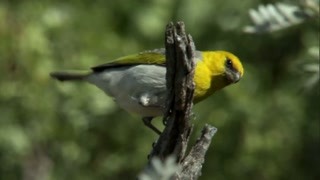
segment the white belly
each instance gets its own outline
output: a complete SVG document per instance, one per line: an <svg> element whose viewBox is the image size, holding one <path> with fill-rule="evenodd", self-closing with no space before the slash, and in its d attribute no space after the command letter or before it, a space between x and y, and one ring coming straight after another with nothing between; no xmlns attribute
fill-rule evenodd
<svg viewBox="0 0 320 180"><path fill-rule="evenodd" d="M87 78L87 81L95 85L99 88L103 90L105 93L114 98L115 102L122 108L129 112L138 114L144 117L150 117L161 116L163 113L163 109L165 101L166 94L165 75L166 71L165 67L154 65L138 65L136 66L112 68L108 68L104 71L96 73L94 73Z"/></svg>

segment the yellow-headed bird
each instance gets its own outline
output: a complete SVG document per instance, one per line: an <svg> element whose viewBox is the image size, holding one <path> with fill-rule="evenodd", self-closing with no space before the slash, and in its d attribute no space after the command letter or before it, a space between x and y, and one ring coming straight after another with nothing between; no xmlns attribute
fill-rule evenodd
<svg viewBox="0 0 320 180"><path fill-rule="evenodd" d="M157 50L148 51L119 58L114 61L90 68L92 70L85 72L69 71L51 72L51 76L61 81L86 81L95 85L102 90L108 95L112 97L119 106L127 111L141 115L145 124L158 133L161 133L151 123L151 118L163 115L164 106L166 97L166 88L165 75L166 71L165 62L165 49L155 49ZM231 53L224 51L196 51L195 63L196 61L194 80L195 84L194 101L196 103L204 99L225 86L238 82L243 75L244 71L243 67L239 59Z"/></svg>

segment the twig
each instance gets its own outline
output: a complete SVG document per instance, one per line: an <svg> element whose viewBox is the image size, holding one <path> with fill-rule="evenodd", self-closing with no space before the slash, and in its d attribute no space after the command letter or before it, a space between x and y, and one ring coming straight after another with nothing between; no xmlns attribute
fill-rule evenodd
<svg viewBox="0 0 320 180"><path fill-rule="evenodd" d="M215 127L206 124L202 131L201 137L198 139L196 143L192 148L190 152L182 162L182 164L181 162L182 168L181 172L180 172L176 174L174 179L199 179L197 178L201 175L202 163L203 165L205 159L205 155L210 145L212 139L217 130Z"/></svg>

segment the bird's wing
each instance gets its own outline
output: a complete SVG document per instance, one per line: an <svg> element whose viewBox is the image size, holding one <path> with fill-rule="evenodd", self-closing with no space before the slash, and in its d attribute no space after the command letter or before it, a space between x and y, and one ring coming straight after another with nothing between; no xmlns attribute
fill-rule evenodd
<svg viewBox="0 0 320 180"><path fill-rule="evenodd" d="M142 52L137 54L125 56L117 59L113 61L103 64L90 68L95 72L99 72L109 68L119 67L126 66L138 65L143 64L151 64L164 66L165 64L165 49L161 48L163 49L158 49L147 51Z"/></svg>
<svg viewBox="0 0 320 180"><path fill-rule="evenodd" d="M110 68L127 66L131 66L145 64L164 66L165 66L165 51L166 50L163 48L151 50L141 52L137 54L121 57L113 61L103 64L90 68L95 72L100 72L106 69ZM196 61L198 61L202 59L202 55L200 50L195 52L195 57Z"/></svg>

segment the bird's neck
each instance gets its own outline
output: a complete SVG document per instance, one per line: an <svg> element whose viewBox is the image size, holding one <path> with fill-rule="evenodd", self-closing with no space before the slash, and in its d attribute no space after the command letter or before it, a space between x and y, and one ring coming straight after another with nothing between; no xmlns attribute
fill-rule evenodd
<svg viewBox="0 0 320 180"><path fill-rule="evenodd" d="M208 66L204 63L200 61L199 63L198 61L195 71L194 80L196 87L194 94L194 102L196 103L201 101L211 95L215 92L223 88L228 85L224 76L225 75L219 74L213 74L209 68L208 70Z"/></svg>

